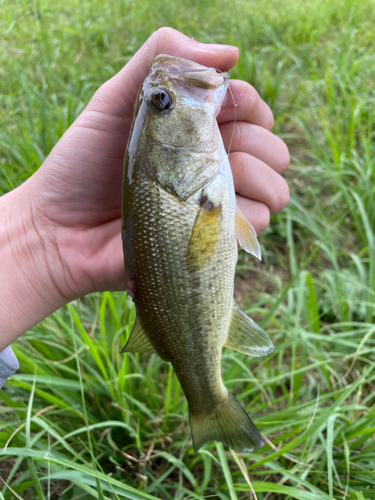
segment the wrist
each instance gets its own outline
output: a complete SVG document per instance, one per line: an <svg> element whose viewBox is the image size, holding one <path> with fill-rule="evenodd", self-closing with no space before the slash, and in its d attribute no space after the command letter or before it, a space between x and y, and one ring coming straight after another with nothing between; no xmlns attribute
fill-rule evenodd
<svg viewBox="0 0 375 500"><path fill-rule="evenodd" d="M36 216L31 197L31 179L17 189L0 198L0 347L0 351L6 347L20 335L67 302L73 299L64 294L59 284L59 276L63 276L62 267L52 243L46 235L39 232Z"/></svg>

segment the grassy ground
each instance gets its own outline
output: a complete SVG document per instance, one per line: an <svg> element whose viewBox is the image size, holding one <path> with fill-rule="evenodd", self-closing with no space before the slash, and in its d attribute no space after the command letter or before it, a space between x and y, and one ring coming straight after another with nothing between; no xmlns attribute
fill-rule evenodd
<svg viewBox="0 0 375 500"><path fill-rule="evenodd" d="M375 351L375 237L375 145L374 141L375 1L322 0L219 1L203 4L195 0L187 0L182 7L169 1L71 0L51 2L44 0L0 0L0 194L12 189L33 173L65 130L82 109L95 89L121 67L152 31L163 25L172 26L200 40L238 44L242 56L232 75L250 81L271 106L276 116L275 131L285 139L293 156L288 176L292 197L290 205L274 219L260 239L265 260L260 264L240 254L236 292L245 309L265 325L277 348L266 359L253 359L224 349L223 374L227 387L236 394L269 443L261 450L239 458L215 444L193 455L187 422L187 406L173 370L156 356L118 354L135 319L131 301L122 293L89 296L58 311L28 333L13 346L22 367L0 394L0 474L8 486L0 486L0 498L49 499L196 499L200 498L278 500L375 499Z"/></svg>

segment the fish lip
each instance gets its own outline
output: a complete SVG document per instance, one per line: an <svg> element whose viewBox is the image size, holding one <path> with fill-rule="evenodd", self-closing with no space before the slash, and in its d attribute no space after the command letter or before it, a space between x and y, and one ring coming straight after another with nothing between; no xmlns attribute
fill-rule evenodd
<svg viewBox="0 0 375 500"><path fill-rule="evenodd" d="M196 87L211 90L215 90L222 86L227 84L229 80L229 72L222 72L214 68L207 67L193 61L160 53L153 61L150 68L150 74L162 70L169 78L181 80Z"/></svg>

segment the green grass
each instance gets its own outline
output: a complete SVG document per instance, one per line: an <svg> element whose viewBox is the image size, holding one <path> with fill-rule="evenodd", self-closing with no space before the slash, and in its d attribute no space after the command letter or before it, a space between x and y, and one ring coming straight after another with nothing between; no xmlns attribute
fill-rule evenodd
<svg viewBox="0 0 375 500"><path fill-rule="evenodd" d="M95 294L66 306L27 333L13 346L22 367L0 393L0 464L0 476L8 484L0 487L0 499L197 499L201 498L279 500L375 499L375 353L375 198L374 85L375 63L375 3L370 0L356 2L345 0L217 1L204 4L191 0L179 6L173 2L73 0L62 2L0 0L0 194L14 188L33 173L100 84L121 68L152 31L166 24L202 41L238 44L242 56L231 76L249 80L273 109L276 121L275 131L288 143L293 160L287 176L292 198L288 207L275 218L260 238L265 259L259 264L241 253L238 269L236 293L245 310L265 326L276 347L272 355L257 360L224 349L222 366L225 384L238 398L269 442L262 450L239 458L215 443L193 454L187 420L187 405L172 369L156 356L118 354L134 323L134 308L124 293Z"/></svg>

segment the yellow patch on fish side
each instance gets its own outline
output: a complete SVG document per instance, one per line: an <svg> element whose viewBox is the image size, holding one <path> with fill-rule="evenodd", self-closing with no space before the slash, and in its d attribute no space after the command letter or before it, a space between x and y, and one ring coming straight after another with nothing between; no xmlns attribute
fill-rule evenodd
<svg viewBox="0 0 375 500"><path fill-rule="evenodd" d="M219 236L220 220L222 205L215 206L205 199L198 213L194 226L189 244L187 259L190 267L193 271L199 269L213 256L217 246Z"/></svg>

